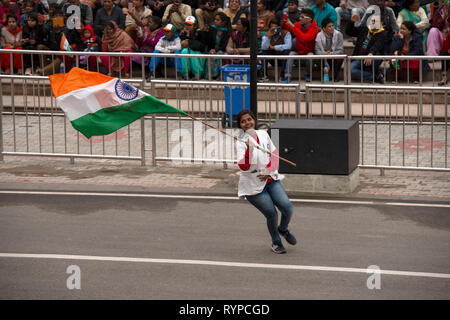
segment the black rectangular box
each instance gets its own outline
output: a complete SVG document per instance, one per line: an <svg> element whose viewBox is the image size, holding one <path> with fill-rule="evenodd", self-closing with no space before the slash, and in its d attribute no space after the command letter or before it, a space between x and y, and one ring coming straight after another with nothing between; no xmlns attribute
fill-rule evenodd
<svg viewBox="0 0 450 320"><path fill-rule="evenodd" d="M328 120L290 119L280 119L272 126L271 133L272 139L278 150L281 156L297 164L296 168L282 161L279 164L279 173L314 174L349 175L358 166L359 160L359 129L358 122L354 120Z"/></svg>

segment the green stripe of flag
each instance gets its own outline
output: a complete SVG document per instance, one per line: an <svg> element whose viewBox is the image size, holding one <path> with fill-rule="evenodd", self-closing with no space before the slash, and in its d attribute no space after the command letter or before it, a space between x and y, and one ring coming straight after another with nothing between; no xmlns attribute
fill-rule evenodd
<svg viewBox="0 0 450 320"><path fill-rule="evenodd" d="M170 105L163 102L152 96L146 96L121 105L102 109L96 112L85 115L71 122L74 128L79 131L88 138L92 136L107 135L131 123L147 114L167 113L187 115L188 114Z"/></svg>

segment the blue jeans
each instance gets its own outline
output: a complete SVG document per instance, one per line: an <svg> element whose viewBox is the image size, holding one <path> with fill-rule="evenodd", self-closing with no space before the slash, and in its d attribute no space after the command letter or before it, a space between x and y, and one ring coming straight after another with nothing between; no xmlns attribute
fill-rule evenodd
<svg viewBox="0 0 450 320"><path fill-rule="evenodd" d="M176 66L176 70L177 72L181 72L182 71L181 58L169 58L165 57L153 56L150 60L149 67L150 71L155 72L156 68L161 62L165 62L167 67L168 66ZM174 54L182 52L178 50L174 52ZM160 53L160 52L156 50L152 52L155 53Z"/></svg>
<svg viewBox="0 0 450 320"><path fill-rule="evenodd" d="M285 72L285 76L291 78L292 74L293 67L294 61L292 58L291 60L287 60L286 65ZM305 64L305 75L306 77L310 77L310 75L311 59L300 60L300 64ZM288 54L291 55L299 55L297 52L293 51L292 51ZM315 55L313 54L315 53L311 52L306 55Z"/></svg>
<svg viewBox="0 0 450 320"><path fill-rule="evenodd" d="M293 207L280 181L274 181L271 183L267 184L261 193L246 197L249 202L259 210L266 217L268 229L272 239L272 243L281 243L281 239L278 230L278 215L275 206L280 210L281 214L280 230L285 232L288 228L288 225L291 219L293 211Z"/></svg>
<svg viewBox="0 0 450 320"><path fill-rule="evenodd" d="M370 67L369 65L370 71L367 71L369 67L362 66L362 71L363 69L362 76L364 81L371 81L373 80L373 76L378 74L379 70L379 67L382 61L380 60L371 60L374 65L374 69L372 69L372 64ZM351 62L351 79L354 80L361 80L361 66L363 62L363 60L355 60ZM374 70L374 73L372 73L372 70Z"/></svg>

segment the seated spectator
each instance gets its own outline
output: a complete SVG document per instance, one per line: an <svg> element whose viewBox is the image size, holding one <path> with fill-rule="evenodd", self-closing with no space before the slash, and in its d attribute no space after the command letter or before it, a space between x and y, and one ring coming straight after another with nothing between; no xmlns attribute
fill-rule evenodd
<svg viewBox="0 0 450 320"><path fill-rule="evenodd" d="M132 0L133 5L132 9L128 10L128 13L126 17L125 24L125 30L130 36L134 40L136 40L137 30L138 26L142 28L145 26L144 20L152 15L152 11L144 5L145 0Z"/></svg>
<svg viewBox="0 0 450 320"><path fill-rule="evenodd" d="M374 5L370 5L366 10L362 19L355 22L354 23L355 26L358 27L361 25L366 25L371 16L374 14L379 13L383 27L389 34L393 36L393 34L399 32L399 25L397 25L396 15L395 15L393 10L389 7L385 6L385 0L373 0Z"/></svg>
<svg viewBox="0 0 450 320"><path fill-rule="evenodd" d="M31 13L28 17L27 24L23 28L22 41L24 50L37 50L39 45L42 44L45 37L44 32L42 25L38 25L38 18L36 13ZM36 70L39 71L39 55L35 54L31 55L25 53L23 58L25 66L25 75L32 75Z"/></svg>
<svg viewBox="0 0 450 320"><path fill-rule="evenodd" d="M198 29L201 30L207 31L208 30L210 25L213 24L214 18L217 13L224 11L218 5L217 0L200 0L200 4L199 8L195 10L195 16L197 17L198 25ZM206 27L207 29L204 28Z"/></svg>
<svg viewBox="0 0 450 320"><path fill-rule="evenodd" d="M9 14L6 19L7 23L7 27L2 29L2 33L0 41L3 48L6 49L22 49L22 27L19 27L18 20L16 15ZM11 69L11 57L13 60L12 66L18 74L22 74L22 59L20 53L1 53L1 67L7 75L14 70Z"/></svg>
<svg viewBox="0 0 450 320"><path fill-rule="evenodd" d="M232 32L231 22L228 16L224 12L220 12L215 15L214 23L208 31L201 31L200 34L202 41L206 46L206 50L208 53L213 55L218 54L225 54L227 45ZM212 77L216 79L220 76L220 59L209 59L209 69Z"/></svg>
<svg viewBox="0 0 450 320"><path fill-rule="evenodd" d="M288 0L288 4L287 15L289 20L293 23L299 22L300 20L301 9L299 9L298 5L299 1L295 0ZM295 34L292 31L291 34L292 43L291 48L296 46L295 45ZM284 13L280 16L282 17L277 17L280 21L283 19ZM303 7L309 8L309 6L305 6ZM310 0L313 1L315 0Z"/></svg>
<svg viewBox="0 0 450 320"><path fill-rule="evenodd" d="M168 5L163 16L162 21L163 25L170 24L175 25L176 30L180 30L184 28L184 22L187 17L192 15L192 8L188 5L182 3L182 0L173 0L173 3Z"/></svg>
<svg viewBox="0 0 450 320"><path fill-rule="evenodd" d="M240 18L237 23L237 29L234 31L232 31L226 48L226 54L233 55L246 55L250 54L250 34L249 36L250 23L247 18ZM236 64L240 64L244 63L244 59L232 59L230 63Z"/></svg>
<svg viewBox="0 0 450 320"><path fill-rule="evenodd" d="M181 42L179 37L175 26L171 24L167 24L166 26L161 29L164 31L164 36L158 42L155 47L154 53L181 53ZM150 58L149 67L150 73L149 77L151 78L155 77L155 72L160 63L163 63L167 66L176 66L177 77L181 79L181 59L177 58L178 59L155 56Z"/></svg>
<svg viewBox="0 0 450 320"><path fill-rule="evenodd" d="M424 55L422 40L422 36L416 32L416 25L411 21L404 21L400 27L400 31L399 35L394 36L391 46L391 53L400 56L420 56ZM419 76L420 60L397 60L395 66L391 60L390 64L391 66L390 78L394 80L397 79L409 82L408 75L413 79L411 80L417 83L419 80ZM428 65L426 61L422 61L423 69L426 70Z"/></svg>
<svg viewBox="0 0 450 320"><path fill-rule="evenodd" d="M97 37L102 39L103 33L109 21L114 21L119 28L124 29L125 27L125 17L122 11L118 6L114 5L112 0L103 0L103 7L97 11L95 19L94 27L94 31Z"/></svg>
<svg viewBox="0 0 450 320"><path fill-rule="evenodd" d="M62 9L56 8L50 21L48 22L51 27L48 31L43 31L46 32L47 38L48 49L52 51L64 51L72 48L68 48L64 45L64 38L66 39L68 44L67 35L68 31L66 27L65 21ZM41 71L36 71L37 74L48 75L60 72L62 67L65 72L69 71L72 67L74 58L68 55L57 55L59 56L50 55L52 56L42 57L43 59L42 63L43 67ZM37 49L41 50L40 45Z"/></svg>
<svg viewBox="0 0 450 320"><path fill-rule="evenodd" d="M76 6L80 8L81 19L80 22L84 25L82 26L92 25L94 22L93 13L91 8L88 4L84 3L79 0L68 0L68 1L63 7L63 13L68 16L69 16L75 13L75 11L69 7L74 6ZM79 25L75 27L79 29L81 30Z"/></svg>
<svg viewBox="0 0 450 320"><path fill-rule="evenodd" d="M86 25L82 30L82 39L83 43L81 47L80 46L80 51L89 52L99 52L100 50L98 40L94 33L93 29L91 25Z"/></svg>
<svg viewBox="0 0 450 320"><path fill-rule="evenodd" d="M315 0L313 5L312 5L310 9L314 12L314 18L318 26L322 26L322 20L325 18L329 18L333 21L335 28L337 25L337 14L334 7L328 3L324 0ZM319 30L320 32L320 27Z"/></svg>
<svg viewBox="0 0 450 320"><path fill-rule="evenodd" d="M240 7L245 13L247 16L249 13L249 9L251 5L250 2L250 0L239 0ZM224 0L223 3L223 7L221 8L225 9L229 8L230 0Z"/></svg>
<svg viewBox="0 0 450 320"><path fill-rule="evenodd" d="M241 18L247 18L247 13L246 15L247 10L246 8L242 8L240 4L240 0L232 0L228 1L229 5L223 12L230 18L233 30L236 30L236 25L237 21Z"/></svg>
<svg viewBox="0 0 450 320"><path fill-rule="evenodd" d="M264 22L264 26L263 30L266 31L269 29L270 20L271 22L275 17L274 13L273 12L269 10L269 0L257 0L257 20L263 20ZM249 16L249 21L250 19L250 14Z"/></svg>
<svg viewBox="0 0 450 320"><path fill-rule="evenodd" d="M442 47L441 55L445 56L449 56L450 54L450 27L447 27L444 31L444 39ZM447 78L449 68L450 66L450 60L443 60L442 63L442 76L441 81L437 84L441 86L448 84L448 76Z"/></svg>
<svg viewBox="0 0 450 320"><path fill-rule="evenodd" d="M133 40L125 31L118 27L117 23L114 21L109 21L106 25L103 35L102 42L102 52L132 52L136 50L136 46ZM125 77L129 77L129 72L131 61L131 56L122 57L100 56L100 59L105 66L107 67L108 71L108 75L112 75L113 72L121 73L123 70Z"/></svg>
<svg viewBox="0 0 450 320"><path fill-rule="evenodd" d="M428 35L427 40L427 56L436 56L440 55L444 38L444 30L450 26L450 0L446 4L443 0L440 6L436 10L433 16L432 27Z"/></svg>
<svg viewBox="0 0 450 320"><path fill-rule="evenodd" d="M322 19L322 30L318 34L316 38L315 55L340 55L344 53L344 49L343 34L339 31L334 28L334 24L332 20L328 18ZM328 72L331 72L332 79L330 80L339 81L339 72L343 62L343 59L328 59L323 63L324 75L324 82L328 82L329 80Z"/></svg>
<svg viewBox="0 0 450 320"><path fill-rule="evenodd" d="M147 2L149 7L152 11L152 15L155 16L157 16L162 19L164 15L164 13L167 7L167 5L171 3L173 1L171 0L165 0L167 1L159 0L151 0Z"/></svg>
<svg viewBox="0 0 450 320"><path fill-rule="evenodd" d="M281 26L284 29L295 34L295 44L294 51L290 51L290 55L314 55L315 41L318 31L317 23L314 19L314 13L311 9L305 8L301 10L300 21L294 24L288 19L285 13ZM294 60L290 59L286 64L285 77L282 83L290 83ZM310 70L311 64L310 59L307 59L301 62L306 65L305 80L310 82L311 78Z"/></svg>
<svg viewBox="0 0 450 320"><path fill-rule="evenodd" d="M164 31L160 28L162 27L161 20L158 16L151 16L143 20L148 22L143 28L138 27L137 37L136 38L137 52L148 53L154 52L156 45L160 39L164 36ZM132 57L132 61L141 64L142 62L142 57L136 56ZM144 65L148 66L151 57L144 57Z"/></svg>
<svg viewBox="0 0 450 320"><path fill-rule="evenodd" d="M36 4L32 0L28 0L23 3L23 5L24 9L22 14L20 16L20 26L23 27L27 25L28 21L28 16L33 13L37 13L36 8Z"/></svg>
<svg viewBox="0 0 450 320"><path fill-rule="evenodd" d="M75 31L81 36L77 38L77 51L92 52L97 52L101 51L100 48L100 41L95 34L91 25L87 25L80 29ZM96 66L97 56L80 56L80 65L88 65L90 71L96 71ZM68 41L74 41L71 39ZM80 40L81 37L81 42Z"/></svg>
<svg viewBox="0 0 450 320"><path fill-rule="evenodd" d="M299 9L299 4L298 6L299 1L297 0L288 0L287 12L289 20L293 23L299 22L300 19L301 9ZM282 14L281 14L281 15L276 17L280 19L281 20L283 16Z"/></svg>
<svg viewBox="0 0 450 320"><path fill-rule="evenodd" d="M190 16L186 18L185 25L184 29L180 32L181 48L182 46L181 54L201 54L205 52L205 46L200 40L199 32L197 28L197 22L194 16ZM181 58L181 70L183 79L187 79L192 76L194 79L198 80L206 76L206 58Z"/></svg>
<svg viewBox="0 0 450 320"><path fill-rule="evenodd" d="M292 43L291 33L286 30L281 28L279 20L273 19L270 23L270 29L266 32L262 38L262 55L289 55L291 49ZM285 79L285 73L286 59L278 59L276 60L264 60L264 68L266 71L269 61L271 65L275 66L275 62L279 65L280 79ZM277 81L278 74L275 79Z"/></svg>
<svg viewBox="0 0 450 320"><path fill-rule="evenodd" d="M429 20L425 11L420 5L419 0L405 0L403 4L403 9L399 13L397 20L397 24L399 28L404 21L412 21L416 26L416 30L420 33L424 33L430 26Z"/></svg>
<svg viewBox="0 0 450 320"><path fill-rule="evenodd" d="M353 53L354 56L371 56L382 55L384 47L388 44L390 40L388 32L384 30L380 16L375 14L371 16L369 26L361 24L359 27L355 27L355 22L359 20L357 15L353 15L349 23L348 23L346 31L350 36L357 37L357 39ZM379 83L384 83L384 75L379 69L382 60L363 59L365 60L353 60L351 64L351 76L353 80L375 81Z"/></svg>
<svg viewBox="0 0 450 320"><path fill-rule="evenodd" d="M366 10L369 6L368 0L341 0L340 4L335 10L337 14L337 22L336 29L342 32L341 27L341 22L342 20L346 21L350 20L352 15L358 15L360 22Z"/></svg>
<svg viewBox="0 0 450 320"><path fill-rule="evenodd" d="M257 38L258 50L258 54L262 54L262 38L265 34L267 31L264 30L265 24L264 20L260 19L261 20L257 20Z"/></svg>
<svg viewBox="0 0 450 320"><path fill-rule="evenodd" d="M389 7L385 7L385 0L372 0L375 4L368 7L362 19L360 21L357 16L353 26L355 27L366 26L368 22L374 14L381 15L381 23L385 31L388 33L387 38L388 39L383 53L389 55L390 45L394 34L399 32L399 26L396 21L396 17L393 10Z"/></svg>

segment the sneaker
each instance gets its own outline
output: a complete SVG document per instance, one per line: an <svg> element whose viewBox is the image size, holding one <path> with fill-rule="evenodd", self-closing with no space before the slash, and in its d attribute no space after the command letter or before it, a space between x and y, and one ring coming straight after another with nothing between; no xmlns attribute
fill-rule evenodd
<svg viewBox="0 0 450 320"><path fill-rule="evenodd" d="M268 77L264 76L261 77L257 79L259 80L256 81L261 82L268 82L269 81Z"/></svg>
<svg viewBox="0 0 450 320"><path fill-rule="evenodd" d="M286 84L290 83L291 81L292 80L288 77L285 77L281 82L281 83Z"/></svg>
<svg viewBox="0 0 450 320"><path fill-rule="evenodd" d="M279 234L283 236L289 244L294 245L298 242L297 241L295 237L288 231L290 230L280 231L282 230L278 227Z"/></svg>
<svg viewBox="0 0 450 320"><path fill-rule="evenodd" d="M25 73L25 75L31 76L32 75L32 71L31 68L26 68Z"/></svg>
<svg viewBox="0 0 450 320"><path fill-rule="evenodd" d="M384 84L385 83L384 76L382 72L380 72L376 75L375 82L382 84Z"/></svg>
<svg viewBox="0 0 450 320"><path fill-rule="evenodd" d="M177 79L180 80L187 80L187 78L183 76L181 72L177 72Z"/></svg>
<svg viewBox="0 0 450 320"><path fill-rule="evenodd" d="M271 247L271 248L273 252L278 254L282 254L286 253L286 249L284 247L281 243L277 244L278 243L273 243Z"/></svg>
<svg viewBox="0 0 450 320"><path fill-rule="evenodd" d="M146 80L149 82L150 82L152 78L155 78L154 72L152 71L150 71L147 76Z"/></svg>

